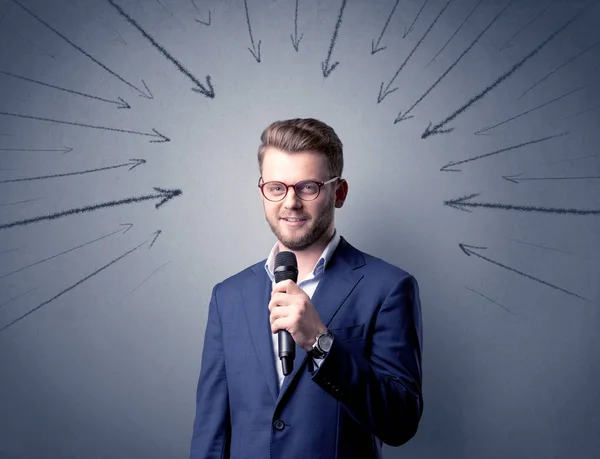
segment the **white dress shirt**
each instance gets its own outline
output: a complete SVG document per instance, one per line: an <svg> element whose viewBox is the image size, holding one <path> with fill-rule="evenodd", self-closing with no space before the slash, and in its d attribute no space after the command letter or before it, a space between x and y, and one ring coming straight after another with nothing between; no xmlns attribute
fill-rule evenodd
<svg viewBox="0 0 600 459"><path fill-rule="evenodd" d="M335 229L334 235L323 251L312 272L304 279L297 283L300 288L312 299L314 293L323 274L323 273L340 241L340 236ZM281 362L278 356L278 333L272 334L273 353L280 388L284 378L281 366ZM271 250L265 264L265 269L272 282L273 288L275 284L273 271L275 259L279 251L279 246L277 242ZM320 365L322 359L313 359L316 367Z"/></svg>

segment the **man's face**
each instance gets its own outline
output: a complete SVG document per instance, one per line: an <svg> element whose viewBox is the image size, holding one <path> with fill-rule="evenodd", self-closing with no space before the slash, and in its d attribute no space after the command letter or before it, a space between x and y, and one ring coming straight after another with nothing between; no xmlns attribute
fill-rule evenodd
<svg viewBox="0 0 600 459"><path fill-rule="evenodd" d="M294 189L290 187L283 201L271 202L262 196L266 219L272 231L283 246L290 250L301 251L326 238L330 229L333 229L334 221L335 193L336 181L322 187L319 195L315 200L309 201L300 200L297 196ZM290 185L306 180L325 182L330 178L327 163L324 156L310 152L302 152L290 154L274 148L270 147L265 151L262 168L262 177L264 182L277 181ZM292 218L297 221L287 220Z"/></svg>

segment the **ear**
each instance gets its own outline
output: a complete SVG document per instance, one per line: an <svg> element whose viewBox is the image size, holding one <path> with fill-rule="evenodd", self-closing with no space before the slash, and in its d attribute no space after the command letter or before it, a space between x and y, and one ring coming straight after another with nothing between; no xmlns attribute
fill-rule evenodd
<svg viewBox="0 0 600 459"><path fill-rule="evenodd" d="M348 184L345 179L341 179L337 185L335 193L335 207L340 208L342 207L346 199L348 192Z"/></svg>

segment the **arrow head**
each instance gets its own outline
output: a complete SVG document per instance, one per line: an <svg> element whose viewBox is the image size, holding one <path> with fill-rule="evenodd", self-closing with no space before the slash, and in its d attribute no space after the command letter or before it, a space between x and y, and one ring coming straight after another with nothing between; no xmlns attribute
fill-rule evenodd
<svg viewBox="0 0 600 459"><path fill-rule="evenodd" d="M299 44L303 36L303 34L301 34L300 38L296 40L294 38L291 34L290 36L295 50L297 53L299 50Z"/></svg>
<svg viewBox="0 0 600 459"><path fill-rule="evenodd" d="M197 22L207 26L210 26L211 24L211 13L209 9L209 17L208 22L204 22L200 20L196 19L195 18L196 22Z"/></svg>
<svg viewBox="0 0 600 459"><path fill-rule="evenodd" d="M459 169L449 169L449 167L454 165L458 163L455 162L450 162L444 166L439 170L442 171L446 171L461 172L461 170Z"/></svg>
<svg viewBox="0 0 600 459"><path fill-rule="evenodd" d="M444 200L444 205L447 205L454 208L468 212L472 212L468 210L463 207L470 205L466 202L470 199L479 195L479 193L475 193L473 194L461 197L456 199L445 201Z"/></svg>
<svg viewBox="0 0 600 459"><path fill-rule="evenodd" d="M332 73L334 69L338 66L339 62L334 63L328 70L327 65L329 64L325 61L324 60L321 64L322 68L323 76L326 78Z"/></svg>
<svg viewBox="0 0 600 459"><path fill-rule="evenodd" d="M63 154L69 153L69 152L73 151L73 148L67 147L66 146L64 150L62 150Z"/></svg>
<svg viewBox="0 0 600 459"><path fill-rule="evenodd" d="M154 190L158 191L160 194L156 197L163 198L159 203L155 205L157 209L164 204L175 197L179 196L182 194L182 190L178 189L171 189L171 190L154 187Z"/></svg>
<svg viewBox="0 0 600 459"><path fill-rule="evenodd" d="M259 39L258 46L258 53L256 53L256 50L248 48L248 49L251 53L257 62L260 63L261 61L260 50L260 46L261 42Z"/></svg>
<svg viewBox="0 0 600 459"><path fill-rule="evenodd" d="M407 35L413 30L414 26L412 26L407 30L405 26L405 31L402 38L406 38Z"/></svg>
<svg viewBox="0 0 600 459"><path fill-rule="evenodd" d="M198 87L196 88L191 88L192 90L201 94L208 98L213 99L214 99L215 95L214 88L213 88L210 75L207 75L206 78L207 85L209 88L209 90L207 90L198 82L197 81Z"/></svg>
<svg viewBox="0 0 600 459"><path fill-rule="evenodd" d="M510 176L503 176L504 179L511 182L519 184L518 180L514 180L510 177L517 177L523 174L521 173L522 174L518 174Z"/></svg>
<svg viewBox="0 0 600 459"><path fill-rule="evenodd" d="M148 249L151 249L154 243L158 237L162 232L162 230L157 230L157 231L153 233L155 235Z"/></svg>
<svg viewBox="0 0 600 459"><path fill-rule="evenodd" d="M383 87L384 83L382 82L380 86L380 88L378 96L378 100L377 102L378 104L382 102L385 97L398 89L397 87L390 91L388 91L387 87L384 93L383 91ZM389 84L388 87L389 89Z"/></svg>
<svg viewBox="0 0 600 459"><path fill-rule="evenodd" d="M470 248L475 249L488 249L485 247L481 247L475 246L459 243L459 246L462 251L468 256L472 256L470 255L473 254L477 255L476 252L469 250Z"/></svg>
<svg viewBox="0 0 600 459"><path fill-rule="evenodd" d="M137 88L136 88L139 93L140 96L149 99L153 99L153 96L151 92L143 79L141 80L148 93L149 94L144 93L144 92Z"/></svg>
<svg viewBox="0 0 600 459"><path fill-rule="evenodd" d="M442 126L438 125L432 129L431 128L432 123L430 122L428 126L424 131L421 136L422 139L425 139L430 136L433 135L452 132L455 128L442 129L438 129Z"/></svg>
<svg viewBox="0 0 600 459"><path fill-rule="evenodd" d="M130 109L131 107L125 100L120 97L118 97L119 102L118 103L117 108L122 109Z"/></svg>
<svg viewBox="0 0 600 459"><path fill-rule="evenodd" d="M131 164L135 164L128 170L131 170L138 166L146 163L146 160L144 159L136 159L130 158L130 161L134 161L135 162Z"/></svg>
<svg viewBox="0 0 600 459"><path fill-rule="evenodd" d="M195 91L200 94L210 99L214 99L215 97L215 90L213 87L212 82L210 78L210 75L206 75L206 85L208 86L209 90L207 91L205 87L201 85L199 81L198 84L198 88L192 88L192 91Z"/></svg>
<svg viewBox="0 0 600 459"><path fill-rule="evenodd" d="M125 231L124 230L122 234L124 234L128 231L130 230L133 225L134 224L128 223L124 224L121 224L121 226L128 226L128 227Z"/></svg>
<svg viewBox="0 0 600 459"><path fill-rule="evenodd" d="M381 51L387 48L386 46L379 48L377 48L377 44L376 46L374 40L372 40L372 47L371 54L373 55L380 51Z"/></svg>
<svg viewBox="0 0 600 459"><path fill-rule="evenodd" d="M153 137L159 137L162 139L160 140L152 140L149 142L154 143L159 143L170 142L170 138L167 137L158 132L157 130L153 129L151 130L157 134L158 135Z"/></svg>
<svg viewBox="0 0 600 459"><path fill-rule="evenodd" d="M406 112L403 116L402 113L401 111L400 111L397 117L394 121L394 124L398 124L397 123L402 121L407 120L414 117L413 115L409 116L406 116Z"/></svg>

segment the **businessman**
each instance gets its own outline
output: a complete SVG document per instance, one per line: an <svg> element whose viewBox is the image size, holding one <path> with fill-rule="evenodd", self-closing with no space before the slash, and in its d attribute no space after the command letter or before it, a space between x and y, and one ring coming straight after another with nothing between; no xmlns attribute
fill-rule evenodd
<svg viewBox="0 0 600 459"><path fill-rule="evenodd" d="M342 143L331 126L314 119L293 119L271 123L262 133L258 154L260 176L258 186L267 222L277 239L267 258L216 285L210 300L196 399L196 412L191 443L190 459L381 459L382 442L394 446L402 445L415 435L423 410L421 382L422 325L418 284L413 276L401 269L355 248L339 234L334 223L335 209L343 206L348 193L348 182L342 177L343 161ZM298 271L297 283L289 279L275 283L274 262L280 251L291 251L296 255ZM288 331L296 345L292 372L284 377L278 355L278 330ZM376 206L380 187L375 181L369 191ZM390 233L390 243L399 236ZM382 208L382 223L387 211Z"/></svg>

